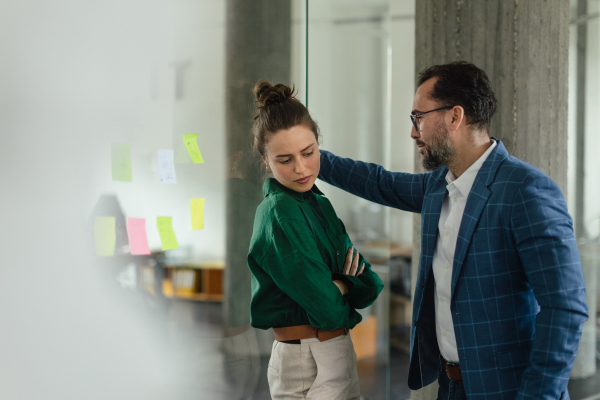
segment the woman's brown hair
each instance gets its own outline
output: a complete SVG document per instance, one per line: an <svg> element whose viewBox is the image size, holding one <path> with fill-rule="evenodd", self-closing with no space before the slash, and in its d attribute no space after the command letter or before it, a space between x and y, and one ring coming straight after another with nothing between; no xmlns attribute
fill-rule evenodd
<svg viewBox="0 0 600 400"><path fill-rule="evenodd" d="M311 117L307 109L295 96L295 89L283 84L279 84L273 85L267 80L262 79L257 82L253 90L257 105L257 110L254 119L253 131L254 139L254 148L262 157L266 157L266 146L272 135L281 130L286 130L299 125L305 126L313 132L318 143L319 141L319 130L317 124Z"/></svg>

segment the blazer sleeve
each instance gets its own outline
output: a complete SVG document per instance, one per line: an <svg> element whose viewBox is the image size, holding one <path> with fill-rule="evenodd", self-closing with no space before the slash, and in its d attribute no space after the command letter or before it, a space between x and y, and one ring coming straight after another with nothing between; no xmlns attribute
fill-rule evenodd
<svg viewBox="0 0 600 400"><path fill-rule="evenodd" d="M373 202L411 212L420 213L428 179L431 174L414 174L388 171L379 165L338 157L327 151L321 150L321 166L318 178L330 184L355 195Z"/></svg>
<svg viewBox="0 0 600 400"><path fill-rule="evenodd" d="M540 309L535 321L535 331L529 363L523 375L517 399L559 399L567 389L567 385L581 336L583 323L589 317L585 297L585 287L580 259L574 236L572 220L567 211L566 203L558 186L547 176L536 173L529 175L516 193L511 212L511 226L518 254Z"/></svg>

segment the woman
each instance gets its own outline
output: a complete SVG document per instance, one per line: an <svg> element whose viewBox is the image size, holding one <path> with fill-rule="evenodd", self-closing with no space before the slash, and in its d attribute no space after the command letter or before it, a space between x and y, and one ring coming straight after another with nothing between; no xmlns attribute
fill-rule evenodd
<svg viewBox="0 0 600 400"><path fill-rule="evenodd" d="M260 153L268 172L274 175L263 184L264 200L257 209L248 259L252 277L251 323L255 328L266 329L272 328L276 336L267 373L272 399L323 399L332 400L360 399L360 393L356 365L356 356L348 331L362 320L356 309L366 307L373 303L383 286L378 276L372 272L369 264L354 249L343 224L337 217L330 203L314 184L319 173L320 161L318 128L306 109L294 96L292 88L279 84L274 86L262 79L255 85L254 92L258 106L253 128L255 149Z"/></svg>

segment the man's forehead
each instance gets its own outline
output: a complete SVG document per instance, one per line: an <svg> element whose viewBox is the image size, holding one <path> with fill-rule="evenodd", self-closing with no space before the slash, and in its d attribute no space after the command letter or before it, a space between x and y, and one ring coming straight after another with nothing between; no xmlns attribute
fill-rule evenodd
<svg viewBox="0 0 600 400"><path fill-rule="evenodd" d="M435 101L430 98L429 95L434 86L438 79L437 77L433 77L422 83L417 89L414 100L413 105L413 110L425 111L418 108L429 105L435 104Z"/></svg>

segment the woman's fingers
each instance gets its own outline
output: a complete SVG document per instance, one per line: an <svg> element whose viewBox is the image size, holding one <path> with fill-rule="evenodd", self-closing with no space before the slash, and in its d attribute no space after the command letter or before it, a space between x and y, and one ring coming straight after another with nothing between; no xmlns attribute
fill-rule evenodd
<svg viewBox="0 0 600 400"><path fill-rule="evenodd" d="M365 266L364 262L361 266L360 270L359 271L356 276L357 276L361 275L364 271L364 266Z"/></svg>
<svg viewBox="0 0 600 400"><path fill-rule="evenodd" d="M357 276L361 274L364 270L364 262L361 266L360 271L358 267L360 259L360 255L358 251L354 252L354 247L352 246L348 251L346 257L344 265L343 272L346 275Z"/></svg>
<svg viewBox="0 0 600 400"><path fill-rule="evenodd" d="M348 251L344 265L343 272L346 276L347 275L349 274L352 262L352 258L354 247L353 249L353 245Z"/></svg>
<svg viewBox="0 0 600 400"><path fill-rule="evenodd" d="M358 251L357 251L354 256L354 257L350 271L349 275L354 276L356 275L358 268L359 259L359 255Z"/></svg>

